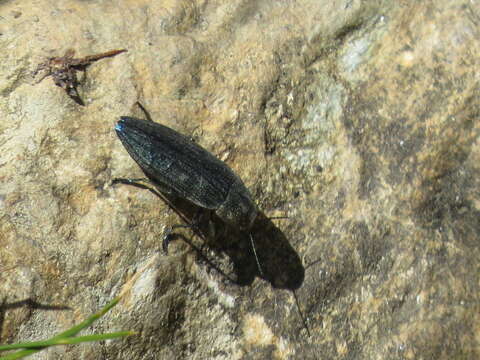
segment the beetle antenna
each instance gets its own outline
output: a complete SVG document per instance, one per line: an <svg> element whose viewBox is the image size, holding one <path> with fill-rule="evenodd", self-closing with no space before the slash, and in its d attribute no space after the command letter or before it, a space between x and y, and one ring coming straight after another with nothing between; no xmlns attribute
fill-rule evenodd
<svg viewBox="0 0 480 360"><path fill-rule="evenodd" d="M253 237L251 233L249 233L250 241L251 239L251 244L254 255L257 265L259 272L259 273L263 278L264 276L264 275L258 258L254 242Z"/></svg>
<svg viewBox="0 0 480 360"><path fill-rule="evenodd" d="M295 291L296 290L292 290L295 300L300 317L306 330L309 337L311 337L311 334L306 320L303 313L302 312L299 303L297 295Z"/></svg>
<svg viewBox="0 0 480 360"><path fill-rule="evenodd" d="M287 219L290 217L286 216L278 216L274 217L269 217L266 219L273 220L283 219Z"/></svg>

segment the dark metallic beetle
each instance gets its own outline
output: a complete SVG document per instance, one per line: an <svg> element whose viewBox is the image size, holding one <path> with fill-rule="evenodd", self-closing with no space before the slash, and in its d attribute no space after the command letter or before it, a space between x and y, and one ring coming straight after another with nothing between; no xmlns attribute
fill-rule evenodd
<svg viewBox="0 0 480 360"><path fill-rule="evenodd" d="M153 122L126 116L122 116L115 127L118 136L131 156L142 169L149 179L162 192L187 200L200 207L211 210L223 221L237 228L247 231L251 229L258 212L249 192L240 178L223 162L185 136L163 125ZM251 234L250 235L251 243L260 273L262 273ZM164 243L164 251L168 246L168 240L165 236Z"/></svg>
<svg viewBox="0 0 480 360"><path fill-rule="evenodd" d="M115 127L118 136L131 156L161 191L187 200L200 207L212 210L221 219L227 223L243 230L250 230L257 215L257 210L249 192L239 177L223 162L185 136L163 125L153 122L130 117L122 116Z"/></svg>
<svg viewBox="0 0 480 360"><path fill-rule="evenodd" d="M223 162L185 136L163 125L153 122L126 116L122 116L115 127L118 136L128 152L141 168L150 180L161 192L187 200L201 208L212 210L223 222L245 231L250 231L257 216L258 212L249 192L240 178ZM250 234L251 245L260 274L263 275L251 233ZM309 335L310 333L295 296L300 315ZM164 249L169 245L165 237L164 242ZM149 115L142 106L138 104L144 112ZM135 182L126 180L128 184Z"/></svg>

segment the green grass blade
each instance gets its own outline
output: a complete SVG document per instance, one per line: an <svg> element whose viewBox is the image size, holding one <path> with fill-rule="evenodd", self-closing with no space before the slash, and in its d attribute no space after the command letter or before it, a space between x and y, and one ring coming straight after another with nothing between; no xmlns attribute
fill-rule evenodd
<svg viewBox="0 0 480 360"><path fill-rule="evenodd" d="M48 340L20 343L8 345L4 345L0 346L0 351L4 351L8 350L19 349L38 348L58 345L75 344L82 343L80 342L99 341L106 340L125 336L129 336L135 334L135 332L127 331L123 331L121 332L110 333L100 334L96 334L74 337L63 338L59 338L55 337Z"/></svg>
<svg viewBox="0 0 480 360"><path fill-rule="evenodd" d="M78 325L75 326L58 335L53 338L54 339L58 338L71 337L75 335L85 328L89 326L101 317L112 308L120 301L120 297L117 297L103 307L101 310L94 314Z"/></svg>
<svg viewBox="0 0 480 360"><path fill-rule="evenodd" d="M14 360L22 358L33 354L41 350L33 349L27 349L29 350L24 350L17 352L1 357L0 356L0 360Z"/></svg>
<svg viewBox="0 0 480 360"><path fill-rule="evenodd" d="M120 298L119 296L107 304L99 311L91 316L81 323L55 336L48 340L7 345L0 346L0 351L17 349L21 348L23 350L0 357L0 360L13 360L22 358L33 354L50 346L77 344L82 342L107 340L136 334L135 332L125 331L112 333L88 335L75 337L80 331L89 326L104 315L119 302Z"/></svg>
<svg viewBox="0 0 480 360"><path fill-rule="evenodd" d="M18 359L32 354L50 346L69 345L78 344L83 342L102 341L136 334L136 332L128 331L123 331L121 332L89 335L76 337L52 339L43 341L2 346L2 350L9 350L21 348L27 348L27 349L1 357L0 360L9 360Z"/></svg>

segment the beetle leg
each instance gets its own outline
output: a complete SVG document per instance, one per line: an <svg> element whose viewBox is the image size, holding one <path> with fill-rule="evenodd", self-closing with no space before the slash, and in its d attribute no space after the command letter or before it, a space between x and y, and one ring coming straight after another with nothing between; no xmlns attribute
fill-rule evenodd
<svg viewBox="0 0 480 360"><path fill-rule="evenodd" d="M123 184L130 185L142 188L149 189L149 186L144 184L147 184L152 185L149 179L145 178L114 178L111 183L111 185L120 184L118 183Z"/></svg>
<svg viewBox="0 0 480 360"><path fill-rule="evenodd" d="M172 234L175 229L184 228L190 229L196 234L203 238L202 233L200 227L201 222L202 224L202 213L203 213L202 209L198 209L196 213L191 222L189 222L184 219L187 224L177 224L169 227L165 230L162 243L162 248L165 254L168 254L168 248L169 244L172 239ZM210 226L210 221L209 224Z"/></svg>
<svg viewBox="0 0 480 360"><path fill-rule="evenodd" d="M138 101L137 100L136 104L142 111L144 114L146 119L149 121L153 122L153 121L149 113L142 104Z"/></svg>
<svg viewBox="0 0 480 360"><path fill-rule="evenodd" d="M124 184L134 186L140 188L149 190L157 194L159 192L167 194L174 194L171 190L164 186L147 178L114 178L111 183L112 185L119 184Z"/></svg>

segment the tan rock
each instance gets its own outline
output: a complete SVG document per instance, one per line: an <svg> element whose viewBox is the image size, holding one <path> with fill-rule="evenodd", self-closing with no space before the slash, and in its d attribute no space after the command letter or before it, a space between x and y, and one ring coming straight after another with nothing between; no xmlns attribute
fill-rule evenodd
<svg viewBox="0 0 480 360"><path fill-rule="evenodd" d="M472 1L228 1L67 1L35 0L27 3L11 1L0 4L0 105L0 265L3 270L0 343L45 339L79 322L122 292L122 303L91 328L94 333L136 329L140 334L123 340L53 348L39 354L39 358L181 359L479 359L480 185L479 97L480 5ZM253 233L265 277L259 277L249 242L233 231L220 231L219 239L203 249L204 255L243 285L232 284L185 243L173 242L168 257L160 252L164 227L180 222L178 216L148 190L110 184L113 178L144 176L114 134L114 124L120 115L142 116L134 102L141 101L155 120L186 134L224 160L241 176L266 216L288 215L288 219L259 221ZM125 47L129 52L94 62L79 79L78 91L86 106L79 106L48 78L40 82L32 72L49 57L62 56L71 47L79 57ZM309 327L310 337L299 316L292 290L296 293ZM184 232L199 247L203 241Z"/></svg>

